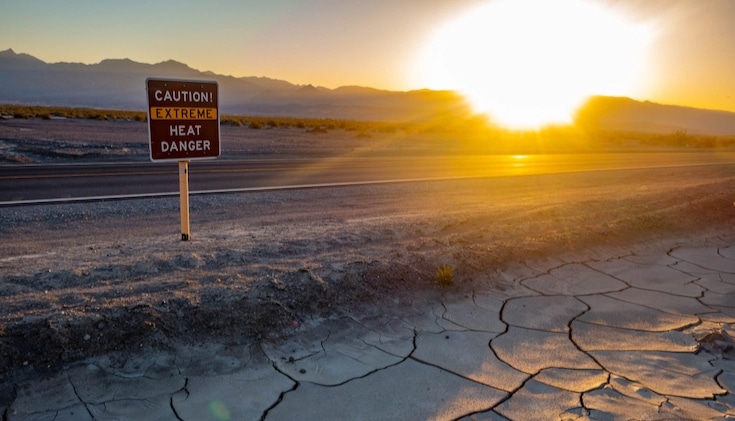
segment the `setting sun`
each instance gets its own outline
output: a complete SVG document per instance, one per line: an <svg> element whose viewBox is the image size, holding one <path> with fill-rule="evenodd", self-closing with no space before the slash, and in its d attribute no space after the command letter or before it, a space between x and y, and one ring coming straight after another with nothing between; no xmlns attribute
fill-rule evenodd
<svg viewBox="0 0 735 421"><path fill-rule="evenodd" d="M497 0L459 16L437 30L428 43L419 64L419 77L432 89L455 89L465 95L477 111L488 114L496 123L513 128L537 128L548 124L569 122L574 111L590 95L629 95L641 81L635 79L645 67L646 49L652 39L652 30L647 26L627 21L624 17L595 4L578 0L549 1L545 0Z"/></svg>

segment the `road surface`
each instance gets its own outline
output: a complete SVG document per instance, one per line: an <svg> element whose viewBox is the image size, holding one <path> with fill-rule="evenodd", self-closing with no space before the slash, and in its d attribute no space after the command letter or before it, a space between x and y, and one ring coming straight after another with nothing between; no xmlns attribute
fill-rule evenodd
<svg viewBox="0 0 735 421"><path fill-rule="evenodd" d="M666 153L638 153L551 155L508 155L387 158L266 159L256 160L209 160L190 162L189 189L192 194L340 185L370 184L439 179L518 176L570 172L735 164L735 153L705 152L670 152ZM179 194L178 163L147 163L58 164L14 165L0 166L0 206L69 201L172 195Z"/></svg>

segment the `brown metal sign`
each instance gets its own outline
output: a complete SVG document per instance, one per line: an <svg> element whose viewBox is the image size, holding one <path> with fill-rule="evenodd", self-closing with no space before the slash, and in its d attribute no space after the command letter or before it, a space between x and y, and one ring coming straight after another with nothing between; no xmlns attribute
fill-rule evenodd
<svg viewBox="0 0 735 421"><path fill-rule="evenodd" d="M148 102L148 112L150 151L150 158L154 161L182 161L217 158L220 154L220 139L218 101L218 84L213 81L164 80L148 78L146 83Z"/></svg>

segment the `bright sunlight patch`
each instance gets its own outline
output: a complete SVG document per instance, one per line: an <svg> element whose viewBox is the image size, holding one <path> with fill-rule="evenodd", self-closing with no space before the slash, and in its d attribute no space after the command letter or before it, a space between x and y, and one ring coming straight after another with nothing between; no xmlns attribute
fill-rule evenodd
<svg viewBox="0 0 735 421"><path fill-rule="evenodd" d="M428 87L436 89L454 89L464 94L478 112L487 113L496 123L513 128L538 128L548 124L569 122L575 109L591 95L628 95L635 88L636 76L645 65L645 53L652 37L652 30L645 25L632 23L597 3L580 0L495 0L460 16L438 29L428 44L419 65L419 77Z"/></svg>

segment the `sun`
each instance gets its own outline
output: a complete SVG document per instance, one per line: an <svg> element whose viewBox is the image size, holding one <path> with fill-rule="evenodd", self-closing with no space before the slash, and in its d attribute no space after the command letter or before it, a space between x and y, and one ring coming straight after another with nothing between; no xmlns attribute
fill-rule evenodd
<svg viewBox="0 0 735 421"><path fill-rule="evenodd" d="M604 7L598 2L578 0L494 0L456 18L437 30L426 45L418 64L418 79L426 86L433 89L453 89L463 94L478 112L487 113L494 122L510 128L537 128L550 124L569 123L575 110L591 95L629 95L635 86L637 76L645 65L647 47L651 40L651 29L646 25L632 22Z"/></svg>

